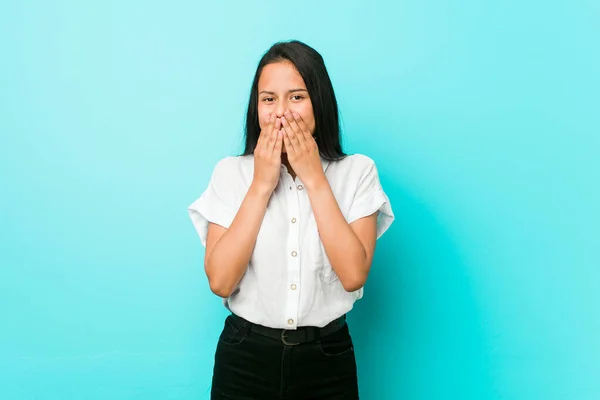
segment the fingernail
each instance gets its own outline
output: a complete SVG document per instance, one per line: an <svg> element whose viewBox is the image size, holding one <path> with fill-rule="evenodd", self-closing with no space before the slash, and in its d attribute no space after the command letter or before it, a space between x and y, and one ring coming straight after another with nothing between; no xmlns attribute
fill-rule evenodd
<svg viewBox="0 0 600 400"><path fill-rule="evenodd" d="M299 118L299 114L295 112L293 114L294 118Z"/></svg>

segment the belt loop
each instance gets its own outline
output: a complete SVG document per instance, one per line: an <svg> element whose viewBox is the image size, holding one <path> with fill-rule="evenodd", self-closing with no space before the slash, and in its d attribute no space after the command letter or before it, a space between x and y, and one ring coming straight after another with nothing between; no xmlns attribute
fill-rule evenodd
<svg viewBox="0 0 600 400"><path fill-rule="evenodd" d="M232 316L236 323L238 331L244 335L247 335L252 327L253 324L249 321L237 315L232 313Z"/></svg>
<svg viewBox="0 0 600 400"><path fill-rule="evenodd" d="M242 329L239 330L245 335L247 335L251 329L253 325L253 323L249 321L245 320L243 320Z"/></svg>
<svg viewBox="0 0 600 400"><path fill-rule="evenodd" d="M315 329L314 338L315 341L320 342L320 329Z"/></svg>

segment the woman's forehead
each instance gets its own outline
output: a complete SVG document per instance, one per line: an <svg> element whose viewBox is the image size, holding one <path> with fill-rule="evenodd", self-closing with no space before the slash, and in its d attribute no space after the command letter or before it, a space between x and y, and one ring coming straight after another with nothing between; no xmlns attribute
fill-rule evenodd
<svg viewBox="0 0 600 400"><path fill-rule="evenodd" d="M259 89L281 89L285 90L296 89L305 89L306 87L304 82L301 76L293 64L288 61L281 61L283 62L272 63L265 66L262 71L258 82Z"/></svg>

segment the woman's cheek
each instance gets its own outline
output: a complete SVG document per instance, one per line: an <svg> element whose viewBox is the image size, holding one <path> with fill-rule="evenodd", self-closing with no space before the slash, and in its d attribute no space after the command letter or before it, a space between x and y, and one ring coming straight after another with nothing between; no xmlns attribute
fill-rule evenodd
<svg viewBox="0 0 600 400"><path fill-rule="evenodd" d="M313 112L306 112L307 110L303 110L304 112L298 112L302 119L306 124L310 131L314 134L315 126L314 114L311 113Z"/></svg>
<svg viewBox="0 0 600 400"><path fill-rule="evenodd" d="M267 124L268 119L268 115L264 115L259 117L259 125L262 130L264 130L266 127L268 123Z"/></svg>
<svg viewBox="0 0 600 400"><path fill-rule="evenodd" d="M308 124L310 132L312 133L310 134L314 134L315 130L315 123L314 119L311 119L309 124Z"/></svg>
<svg viewBox="0 0 600 400"><path fill-rule="evenodd" d="M260 128L263 129L267 126L268 116L269 116L269 112L259 105L258 110L258 120Z"/></svg>

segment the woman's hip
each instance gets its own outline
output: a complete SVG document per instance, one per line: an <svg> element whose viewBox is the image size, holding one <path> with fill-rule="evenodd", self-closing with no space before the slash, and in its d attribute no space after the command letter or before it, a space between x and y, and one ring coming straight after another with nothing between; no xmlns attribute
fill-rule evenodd
<svg viewBox="0 0 600 400"><path fill-rule="evenodd" d="M226 320L217 345L213 381L213 392L224 393L232 398L258 398L265 400L271 398L285 398L305 393L308 398L335 399L337 395L345 394L345 399L358 398L354 345L345 319L341 325L332 332L309 341L302 342L303 335L298 335L288 342L284 334L282 341L278 335L257 329L252 329L252 325L236 316L229 316Z"/></svg>

